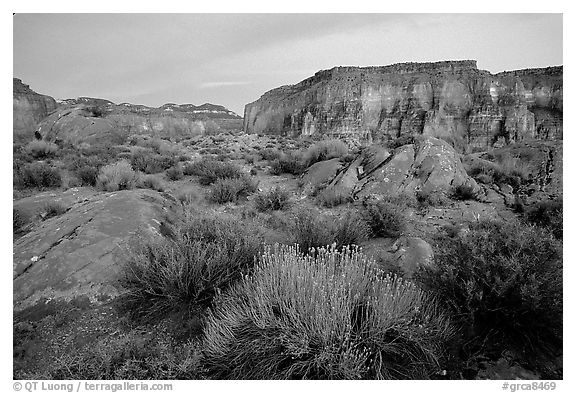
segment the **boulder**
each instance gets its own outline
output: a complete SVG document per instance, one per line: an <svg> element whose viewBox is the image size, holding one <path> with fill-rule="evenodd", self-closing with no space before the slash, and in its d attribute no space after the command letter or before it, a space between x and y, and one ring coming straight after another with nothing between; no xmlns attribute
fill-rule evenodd
<svg viewBox="0 0 576 393"><path fill-rule="evenodd" d="M403 272L405 277L409 278L413 276L420 267L424 266L428 267L433 266L434 253L430 244L423 240L417 237L404 237L404 236L397 239L392 246L390 250L392 253L392 258L394 262Z"/></svg>
<svg viewBox="0 0 576 393"><path fill-rule="evenodd" d="M82 297L96 304L114 297L120 292L116 283L123 259L123 244L138 230L158 232L161 216L168 209L176 208L175 201L155 191L149 190L126 190L113 193L104 193L88 196L76 202L62 215L45 220L30 232L15 241L13 248L13 294L14 310L19 311L33 306L42 301L55 300L70 302L77 298Z"/></svg>

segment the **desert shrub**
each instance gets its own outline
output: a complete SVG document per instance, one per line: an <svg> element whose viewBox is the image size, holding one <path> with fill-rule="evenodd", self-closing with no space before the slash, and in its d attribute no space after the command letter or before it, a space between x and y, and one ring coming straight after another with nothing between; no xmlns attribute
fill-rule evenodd
<svg viewBox="0 0 576 393"><path fill-rule="evenodd" d="M282 247L274 250L267 249L252 275L243 278L239 285L217 298L215 306L207 316L203 354L203 362L212 376L219 379L415 379L428 378L439 369L443 343L450 338L450 326L446 317L440 313L431 299L413 284L390 275L384 276L375 269L373 263L355 249L345 249L341 251L320 249L312 255L303 255L294 247Z"/></svg>
<svg viewBox="0 0 576 393"><path fill-rule="evenodd" d="M345 191L334 187L330 187L324 189L317 194L316 199L316 203L321 206L330 208L347 203L352 202L353 200L350 192Z"/></svg>
<svg viewBox="0 0 576 393"><path fill-rule="evenodd" d="M278 159L282 157L282 152L281 152L277 149L270 148L260 149L259 153L261 156L263 160L270 161L270 162Z"/></svg>
<svg viewBox="0 0 576 393"><path fill-rule="evenodd" d="M98 168L91 166L84 166L79 168L75 172L82 185L96 186L99 170Z"/></svg>
<svg viewBox="0 0 576 393"><path fill-rule="evenodd" d="M278 187L275 187L270 190L266 192L261 192L256 195L254 199L254 203L257 210L262 212L266 211L275 210L283 210L287 208L289 204L289 200L290 196L289 192L282 188Z"/></svg>
<svg viewBox="0 0 576 393"><path fill-rule="evenodd" d="M42 159L51 157L55 156L58 150L58 146L56 144L42 140L35 140L30 142L25 146L24 150L29 154L36 159Z"/></svg>
<svg viewBox="0 0 576 393"><path fill-rule="evenodd" d="M335 139L331 139L329 140L325 140L318 142L311 146L307 149L304 155L304 160L306 167L313 165L314 163L335 158L339 158L348 155L348 147L343 141Z"/></svg>
<svg viewBox="0 0 576 393"><path fill-rule="evenodd" d="M257 185L254 180L247 176L243 176L239 178L227 178L219 179L211 185L208 196L209 201L220 204L231 202L235 202L240 198L251 194L257 190Z"/></svg>
<svg viewBox="0 0 576 393"><path fill-rule="evenodd" d="M145 334L134 330L118 336L104 336L94 343L83 347L79 350L72 353L67 352L55 358L49 367L48 374L51 379L66 380L75 379L98 380L141 380L194 379L198 378L201 369L199 363L199 352L194 344L188 343L183 345L176 342L165 334Z"/></svg>
<svg viewBox="0 0 576 393"><path fill-rule="evenodd" d="M176 199L182 203L184 205L190 205L196 203L197 203L202 199L201 195L194 190L178 190L175 195Z"/></svg>
<svg viewBox="0 0 576 393"><path fill-rule="evenodd" d="M132 155L130 159L131 166L135 170L149 174L159 173L175 165L177 161L175 155L164 155L151 152L144 150L136 150Z"/></svg>
<svg viewBox="0 0 576 393"><path fill-rule="evenodd" d="M451 198L457 200L473 200L477 197L472 186L467 184L463 184L456 186L452 191Z"/></svg>
<svg viewBox="0 0 576 393"><path fill-rule="evenodd" d="M208 185L213 183L219 179L236 179L242 177L243 175L242 169L230 162L222 162L210 159L202 159L188 163L184 168L184 174L199 176L199 182L203 185Z"/></svg>
<svg viewBox="0 0 576 393"><path fill-rule="evenodd" d="M99 175L97 179L97 187L105 191L116 191L134 188L138 179L137 173L132 168L129 162L125 161L119 161L119 162L102 167Z"/></svg>
<svg viewBox="0 0 576 393"><path fill-rule="evenodd" d="M13 208L13 234L19 234L25 231L26 227L30 221L31 218L29 214L23 210L15 208Z"/></svg>
<svg viewBox="0 0 576 393"><path fill-rule="evenodd" d="M283 154L278 158L272 161L270 165L271 167L270 173L274 175L280 175L285 173L295 175L297 176L302 174L306 168L302 161L301 157L295 154L291 153L289 154Z"/></svg>
<svg viewBox="0 0 576 393"><path fill-rule="evenodd" d="M225 290L252 269L255 257L261 253L262 238L256 229L247 223L231 217L222 215L195 215L190 217L183 223L175 226L172 232L173 236L169 238L157 236L152 237L140 235L133 240L128 249L126 266L122 284L128 291L121 301L132 316L161 317L172 311L193 311L209 306L216 293Z"/></svg>
<svg viewBox="0 0 576 393"><path fill-rule="evenodd" d="M46 219L58 216L64 214L67 210L67 208L61 203L57 201L51 201L46 203L43 207L43 213L44 219Z"/></svg>
<svg viewBox="0 0 576 393"><path fill-rule="evenodd" d="M137 188L152 189L156 191L163 192L165 189L165 184L163 180L157 175L143 175L138 177L136 185Z"/></svg>
<svg viewBox="0 0 576 393"><path fill-rule="evenodd" d="M379 237L399 237L405 229L405 225L406 221L403 209L399 206L386 201L364 201L361 213L364 219L370 228L374 236Z"/></svg>
<svg viewBox="0 0 576 393"><path fill-rule="evenodd" d="M418 190L415 194L417 202L418 202L420 207L437 206L444 206L448 204L449 200L443 192L438 190L434 191L430 191Z"/></svg>
<svg viewBox="0 0 576 393"><path fill-rule="evenodd" d="M182 179L184 176L183 170L181 166L182 165L177 164L169 169L165 172L169 180L176 181Z"/></svg>
<svg viewBox="0 0 576 393"><path fill-rule="evenodd" d="M358 244L367 238L366 228L361 219L355 219L352 213L344 215L342 218L330 215L323 215L315 209L309 208L302 208L297 211L292 213L288 222L289 239L293 243L299 244L303 252L307 252L311 249L334 244L338 247L354 244Z"/></svg>
<svg viewBox="0 0 576 393"><path fill-rule="evenodd" d="M527 209L524 216L526 222L549 229L557 239L562 239L563 235L563 201L561 200L555 200L539 202Z"/></svg>
<svg viewBox="0 0 576 393"><path fill-rule="evenodd" d="M480 221L470 225L469 231L456 237L438 236L434 241L435 267L424 268L416 275L423 285L437 294L456 317L464 335L463 341L468 343L464 349L470 353L482 350L484 355L488 354L499 357L504 350L512 350L519 354L528 362L535 353L554 355L562 346L562 253L559 243L545 230L515 222Z"/></svg>
<svg viewBox="0 0 576 393"><path fill-rule="evenodd" d="M466 170L469 176L485 184L508 184L517 190L524 181L529 180L530 174L528 165L519 158L508 155L502 153L495 156L489 154L488 157L494 159L496 162L484 161L476 161L466 165Z"/></svg>
<svg viewBox="0 0 576 393"><path fill-rule="evenodd" d="M49 188L60 187L62 184L62 178L59 170L43 162L35 162L23 165L15 170L14 175L14 185L19 188Z"/></svg>

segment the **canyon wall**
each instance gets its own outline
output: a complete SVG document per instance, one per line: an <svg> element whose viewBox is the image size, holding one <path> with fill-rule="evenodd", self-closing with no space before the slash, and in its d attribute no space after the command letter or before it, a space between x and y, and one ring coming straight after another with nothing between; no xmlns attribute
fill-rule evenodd
<svg viewBox="0 0 576 393"><path fill-rule="evenodd" d="M29 86L25 84L19 79L13 77L13 134L14 140L20 140L33 139L37 123L57 108L57 102L51 97L34 92Z"/></svg>
<svg viewBox="0 0 576 393"><path fill-rule="evenodd" d="M449 141L460 151L534 138L562 139L562 66L507 72L494 75L478 68L474 60L429 63L406 63L380 67L338 67L320 72L296 85L284 86L265 93L261 98L245 106L244 131L248 133L290 135L324 135L363 142L391 139L408 134L422 134L442 138Z"/></svg>

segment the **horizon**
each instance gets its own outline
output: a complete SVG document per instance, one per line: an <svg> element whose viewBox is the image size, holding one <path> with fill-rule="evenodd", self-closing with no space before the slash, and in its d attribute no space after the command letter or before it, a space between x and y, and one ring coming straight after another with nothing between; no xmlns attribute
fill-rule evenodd
<svg viewBox="0 0 576 393"><path fill-rule="evenodd" d="M341 67L380 67L397 64L471 60L477 61L477 68L495 74L505 71L563 66L562 49L562 14L39 14L16 14L14 18L14 75L33 90L59 100L86 97L106 99L115 103L128 103L156 108L168 103L200 105L207 103L223 106L243 117L245 105L256 100L268 91L283 86L296 84L320 71Z"/></svg>

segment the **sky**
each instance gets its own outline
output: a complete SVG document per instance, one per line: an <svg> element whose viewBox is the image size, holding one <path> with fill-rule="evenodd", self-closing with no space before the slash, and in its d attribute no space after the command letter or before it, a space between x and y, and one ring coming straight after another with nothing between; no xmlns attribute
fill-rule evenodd
<svg viewBox="0 0 576 393"><path fill-rule="evenodd" d="M562 14L15 14L13 18L13 76L21 79L37 92L61 99L83 96L105 98L117 103L127 102L157 107L165 103L188 103L199 105L207 102L222 105L242 115L245 104L256 100L268 90L284 85L297 83L320 70L340 66L377 66L397 63L471 59L478 60L478 67L494 73L506 70L562 65Z"/></svg>

